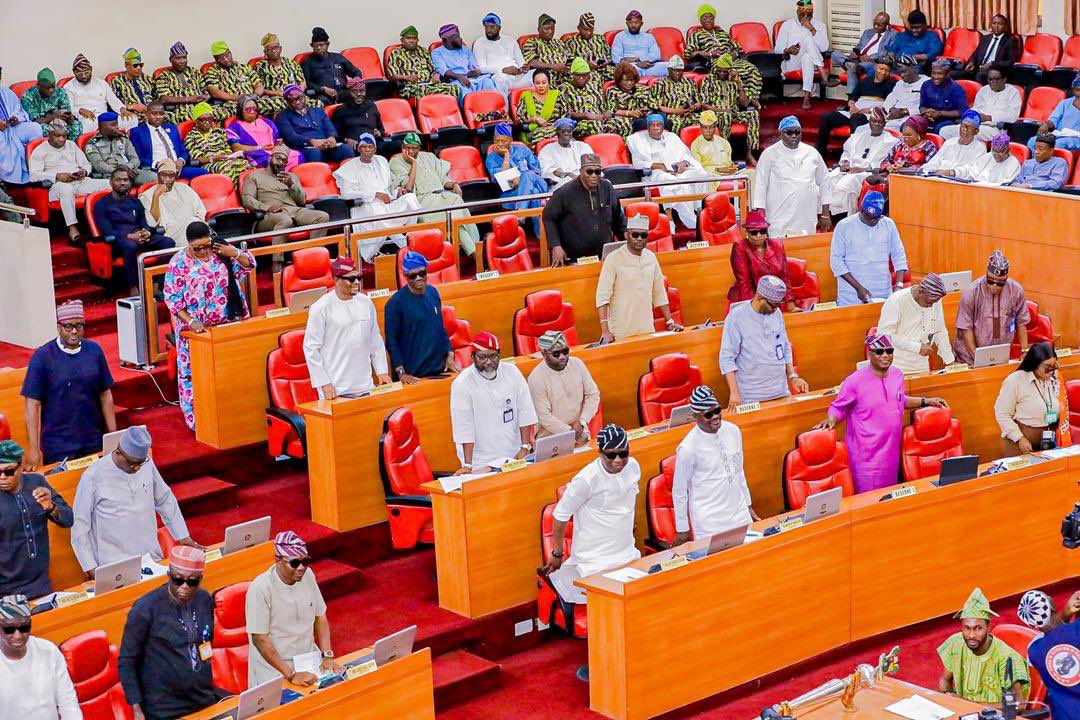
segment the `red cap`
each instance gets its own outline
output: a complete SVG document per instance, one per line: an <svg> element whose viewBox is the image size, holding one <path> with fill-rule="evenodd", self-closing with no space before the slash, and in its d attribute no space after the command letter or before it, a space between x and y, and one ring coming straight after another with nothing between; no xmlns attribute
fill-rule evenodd
<svg viewBox="0 0 1080 720"><path fill-rule="evenodd" d="M330 268L332 276L336 278L342 277L356 269L356 264L353 259L346 257L337 257L331 264Z"/></svg>
<svg viewBox="0 0 1080 720"><path fill-rule="evenodd" d="M497 351L501 350L498 338L494 334L487 332L481 332L473 337L472 346L478 350Z"/></svg>
<svg viewBox="0 0 1080 720"><path fill-rule="evenodd" d="M770 227L763 210L757 209L753 209L748 212L743 223L743 227L750 229L767 229Z"/></svg>

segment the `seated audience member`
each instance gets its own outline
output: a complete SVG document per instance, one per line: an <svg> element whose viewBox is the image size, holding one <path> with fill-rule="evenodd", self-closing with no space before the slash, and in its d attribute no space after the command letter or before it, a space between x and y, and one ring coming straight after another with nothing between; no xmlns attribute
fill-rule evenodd
<svg viewBox="0 0 1080 720"><path fill-rule="evenodd" d="M26 156L26 144L41 137L41 126L31 121L29 114L23 107L17 95L8 87L0 85L0 183L26 184L29 177Z"/></svg>
<svg viewBox="0 0 1080 720"><path fill-rule="evenodd" d="M739 172L739 167L733 162L731 145L718 131L718 115L712 109L706 109L699 115L699 125L701 129L701 133L691 144L689 149L692 157L701 164L706 173L713 175L729 175ZM747 174L752 174L753 170L746 170Z"/></svg>
<svg viewBox="0 0 1080 720"><path fill-rule="evenodd" d="M108 180L88 177L92 167L83 152L76 144L68 139L68 127L62 119L56 118L50 124L46 142L39 144L32 152L28 160L30 182L51 182L48 194L50 201L59 201L64 222L71 240L76 243L81 242L82 237L77 224L76 197L88 195L109 187Z"/></svg>
<svg viewBox="0 0 1080 720"><path fill-rule="evenodd" d="M555 36L556 20L547 14L543 13L539 16L537 35L526 40L522 49L524 59L529 68L547 70L551 75L553 84L560 85L567 80L567 73L571 71L568 66L571 58L576 57L571 54L566 43ZM592 69L592 64L588 64L588 68Z"/></svg>
<svg viewBox="0 0 1080 720"><path fill-rule="evenodd" d="M372 377L374 372L379 385L391 383L383 339L378 326L377 315L373 302L361 290L362 276L353 259L339 256L333 262L330 269L334 280L334 289L318 299L309 309L304 338L303 349L312 384L321 399L332 400L339 396L357 396L373 388Z"/></svg>
<svg viewBox="0 0 1080 720"><path fill-rule="evenodd" d="M505 199L547 193L547 183L542 179L540 164L533 152L526 146L512 143L512 126L508 123L497 123L494 128L493 141L488 149L485 161L485 166L492 181L497 181L499 174L509 171L516 171L515 176L508 179L509 188L502 191L500 197ZM507 202L502 205L506 210L518 210L541 207L542 201L538 199L519 202ZM531 218L535 237L540 237L540 217Z"/></svg>
<svg viewBox="0 0 1080 720"><path fill-rule="evenodd" d="M473 364L459 373L451 383L450 408L453 439L461 465L456 474L481 473L500 466L511 459L521 459L533 451L534 432L538 419L526 380L519 369L513 363L500 363L501 349L497 336L487 332L482 332L474 336L472 343Z"/></svg>
<svg viewBox="0 0 1080 720"><path fill-rule="evenodd" d="M868 126L857 128L845 142L839 164L828 172L822 191L823 203L828 206L831 215L843 214L850 215L856 211L863 183L882 163L896 142L891 134L884 132L887 114L883 107L871 109Z"/></svg>
<svg viewBox="0 0 1080 720"><path fill-rule="evenodd" d="M284 142L274 121L268 117L262 117L259 113L257 98L253 95L244 95L237 102L234 122L225 129L225 136L233 153L241 153L250 165L256 167L266 167L269 162L270 154L274 147ZM285 170L290 170L305 160L299 150L291 150Z"/></svg>
<svg viewBox="0 0 1080 720"><path fill-rule="evenodd" d="M705 194L708 190L707 185L699 181L709 176L690 153L689 149L677 135L665 129L665 117L658 113L647 116L647 129L635 133L628 138L627 144L635 168L649 172L648 176L651 182L660 182L680 179L692 181L686 184L658 186L657 190L660 197L676 195ZM685 227L692 229L697 228L697 217L698 201L683 201L669 204Z"/></svg>
<svg viewBox="0 0 1080 720"><path fill-rule="evenodd" d="M611 48L612 61L616 65L625 62L635 65L643 77L663 77L667 75L668 63L662 58L659 46L654 36L650 33L643 31L643 16L638 10L632 10L627 15L625 20L627 29L619 32L614 38Z"/></svg>
<svg viewBox="0 0 1080 720"><path fill-rule="evenodd" d="M692 391L689 404L695 424L676 448L676 459L672 491L676 535L671 546L679 546L693 538L703 538L731 530L760 519L754 510L743 467L744 459L742 435L737 425L723 421L721 406L710 386L700 385Z"/></svg>
<svg viewBox="0 0 1080 720"><path fill-rule="evenodd" d="M969 77L973 77L980 83L986 84L990 69L996 66L1004 72L1011 68L1021 58L1023 47L1011 30L1011 23L1006 15L996 14L991 18L991 32L981 36L977 47L964 65L964 74Z"/></svg>
<svg viewBox="0 0 1080 720"><path fill-rule="evenodd" d="M847 90L849 95L855 92L857 84L864 76L871 75L875 70L875 65L882 59L893 54L891 50L893 42L898 35L897 31L891 27L891 16L885 12L879 12L874 16L871 27L863 31L858 42L849 52L835 51L831 53L833 70L846 69L847 75ZM841 84L838 78L829 78L829 87Z"/></svg>
<svg viewBox="0 0 1080 720"><path fill-rule="evenodd" d="M955 362L941 301L947 292L938 273L928 273L918 285L896 290L882 304L877 327L879 332L889 336L895 349L894 366L905 373L925 373L930 369L929 356L935 350L946 366Z"/></svg>
<svg viewBox="0 0 1080 720"><path fill-rule="evenodd" d="M85 319L82 301L63 302L56 310L58 337L37 349L29 361L21 393L25 400L25 412L29 447L25 460L26 467L31 470L67 459L74 459L101 452L103 433L116 431L116 420L111 389L114 383L103 351L98 343L84 338Z"/></svg>
<svg viewBox="0 0 1080 720"><path fill-rule="evenodd" d="M757 281L756 291L749 301L734 303L727 316L719 356L720 368L725 377L729 390L729 409L733 411L739 404L764 401L787 397L791 394L789 382L798 395L808 391L807 383L800 378L794 368L791 349L781 308L789 298L788 288L780 278L773 275L764 275Z"/></svg>
<svg viewBox="0 0 1080 720"><path fill-rule="evenodd" d="M316 107L309 107L302 89L295 85L289 85L283 93L288 107L276 115L276 123L286 145L300 151L307 162L342 162L354 156L354 151L350 146L340 143L337 138L337 132L322 108Z"/></svg>
<svg viewBox="0 0 1080 720"><path fill-rule="evenodd" d="M905 250L894 221L883 216L885 201L881 192L871 191L864 196L859 213L839 221L833 232L830 251L830 268L837 280L837 305L842 306L870 303L873 299L885 300L893 291L902 289L908 266ZM895 285L890 270L890 263L895 272Z"/></svg>
<svg viewBox="0 0 1080 720"><path fill-rule="evenodd" d="M48 526L50 522L61 528L71 528L74 516L67 503L48 483L44 475L26 472L33 468L20 445L11 440L1 440L0 445L0 551L0 592L8 594L24 594L36 598L52 592L49 576L49 537Z"/></svg>
<svg viewBox="0 0 1080 720"><path fill-rule="evenodd" d="M634 335L654 332L653 308L659 308L669 331L682 331L683 327L675 321L670 312L668 296L664 287L664 277L655 254L646 248L648 238L649 222L645 215L637 215L626 220L625 232L626 244L611 253L604 259L596 290L596 302L601 330L601 339L608 342Z"/></svg>
<svg viewBox="0 0 1080 720"><path fill-rule="evenodd" d="M533 146L540 141L556 136L555 122L558 117L555 113L560 93L558 89L551 87L551 72L544 69L533 70L532 79L533 87L521 93L516 109L517 116L524 127L521 140Z"/></svg>
<svg viewBox="0 0 1080 720"><path fill-rule="evenodd" d="M361 219L420 210L421 206L414 193L405 191L403 187L393 185L389 164L386 158L376 155L376 140L371 134L363 134L358 141L358 158L339 167L333 174L342 197L363 201L350 209L351 217ZM398 248L406 247L406 238L401 232L390 236L366 238L359 241L359 248L363 261L370 263L387 241L394 243ZM381 228L399 227L415 223L416 216L387 220L369 220L354 226L355 231L360 232Z"/></svg>
<svg viewBox="0 0 1080 720"><path fill-rule="evenodd" d="M445 372L459 372L442 318L442 304L438 289L428 283L428 262L425 256L415 251L407 251L402 261L402 270L406 283L392 295L384 307L385 343L398 379L407 384L417 384L420 378L437 376Z"/></svg>
<svg viewBox="0 0 1080 720"><path fill-rule="evenodd" d="M985 143L977 139L980 128L981 117L979 113L969 109L963 114L961 122L958 126L958 135L945 141L932 158L923 165L921 171L925 174L939 174L944 170L954 170L958 167L969 164L976 161L987 154Z"/></svg>
<svg viewBox="0 0 1080 720"><path fill-rule="evenodd" d="M447 207L459 206L463 204L461 187L449 177L450 164L429 152L421 151L420 137L415 133L410 133L403 137L401 154L391 159L390 166L393 186L415 194L421 208L436 210ZM476 224L462 224L458 231L459 245L464 255L473 255L480 240ZM445 212L434 212L417 217L417 223L445 222ZM458 209L451 212L452 219L471 217L469 209Z"/></svg>
<svg viewBox="0 0 1080 720"><path fill-rule="evenodd" d="M1071 91L1072 97L1066 97L1057 104L1047 120L1039 129L1039 134L1051 134L1056 137L1057 146L1073 152L1080 151L1080 73L1071 82ZM1028 141L1028 146L1034 155L1034 148L1039 136L1037 135Z"/></svg>
<svg viewBox="0 0 1080 720"><path fill-rule="evenodd" d="M346 91L342 103L334 113L331 121L336 131L338 140L358 153L360 148L358 147L360 138L367 133L380 142L384 137L384 130L382 120L375 102L366 96L366 82L359 78L349 78L346 82Z"/></svg>
<svg viewBox="0 0 1080 720"><path fill-rule="evenodd" d="M502 21L496 13L489 13L481 19L485 35L473 42L472 50L481 72L491 76L497 90L506 96L511 89L529 87L532 83L532 73L525 60L518 42L513 37L501 37Z"/></svg>
<svg viewBox="0 0 1080 720"><path fill-rule="evenodd" d="M924 13L917 9L908 13L907 20L907 29L897 35L891 46L890 51L897 56L906 55L911 57L918 62L923 71L927 70L943 51L943 42L936 32L928 28L927 19Z"/></svg>
<svg viewBox="0 0 1080 720"><path fill-rule="evenodd" d="M166 106L166 116L169 122L178 124L189 119L194 119L193 110L200 103L207 103L211 99L206 89L205 80L199 70L188 65L188 51L182 42L176 42L169 50L169 65L155 80L155 96ZM216 111L218 119L223 120L232 115L228 106L218 106Z"/></svg>
<svg viewBox="0 0 1080 720"><path fill-rule="evenodd" d="M215 41L210 48L215 63L204 72L204 79L207 92L213 100L226 106L223 112L230 112L241 96L248 95L256 96L261 114L272 117L285 107L284 98L266 95L261 81L249 64L236 62L227 43L223 41Z"/></svg>
<svg viewBox="0 0 1080 720"><path fill-rule="evenodd" d="M859 80L849 95L847 108L822 115L816 146L820 154L825 155L827 151L832 132L840 127L847 126L853 131L869 121L869 114L874 108L883 106L886 98L892 93L896 83L891 77L892 65L886 56L873 65L872 71Z"/></svg>
<svg viewBox="0 0 1080 720"><path fill-rule="evenodd" d="M697 83L685 77L685 64L681 56L675 55L668 63L667 77L661 79L651 87L651 106L666 116L674 133L679 133L683 128L697 124L700 111L704 108Z"/></svg>
<svg viewBox="0 0 1080 720"><path fill-rule="evenodd" d="M158 183L140 195L139 199L143 206L146 221L153 231L159 231L173 240L178 248L187 245L186 229L193 222L204 222L206 218L206 209L200 196L186 184L176 182L178 175L174 161L166 159L159 162L157 171Z"/></svg>
<svg viewBox="0 0 1080 720"><path fill-rule="evenodd" d="M74 77L64 87L72 106L74 114L80 118L84 132L95 132L98 128L98 116L110 110L119 115L121 129L128 130L138 124L138 117L125 106L105 80L93 76L93 69L88 59L80 53L73 62L72 70Z"/></svg>
<svg viewBox="0 0 1080 720"><path fill-rule="evenodd" d="M727 55L732 59L731 70L738 78L751 101L756 105L761 93L763 82L760 70L743 56L742 48L729 33L716 24L716 8L709 4L703 4L698 8L697 15L700 27L688 30L685 45L685 52L689 69L708 73L715 65L721 56Z"/></svg>
<svg viewBox="0 0 1080 720"><path fill-rule="evenodd" d="M901 139L896 141L881 164L879 170L882 175L893 173L910 174L918 174L922 168L938 151L937 146L926 137L930 125L923 115L916 115L908 118L902 125Z"/></svg>
<svg viewBox="0 0 1080 720"><path fill-rule="evenodd" d="M588 442L590 435L588 426L598 411L600 400L599 389L583 361L576 357L571 357L570 348L562 332L549 330L538 339L538 344L543 360L529 373L528 384L538 419L537 438L575 431L575 443L579 446Z"/></svg>
<svg viewBox="0 0 1080 720"><path fill-rule="evenodd" d="M203 549L191 537L174 493L164 480L150 455L151 437L144 426L132 426L125 431L115 449L89 466L79 481L73 505L74 521L71 531L71 544L80 566L89 576L96 568L136 556L148 555L154 560L161 560L164 556L159 542L157 516L178 544Z"/></svg>
<svg viewBox="0 0 1080 720"><path fill-rule="evenodd" d="M300 62L307 87L301 87L301 91L310 90L316 99L327 105L340 102L346 91L346 78L362 78L362 73L355 65L340 53L329 51L329 37L325 29L316 26L312 30L310 45L312 52ZM286 86L282 88L287 106L290 105Z"/></svg>
<svg viewBox="0 0 1080 720"><path fill-rule="evenodd" d="M906 410L927 406L948 407L944 399L933 397L913 397L906 394L904 373L892 366L894 348L888 336L879 333L867 337L865 341L869 354L869 365L854 371L842 383L836 398L829 407L827 418L813 429L833 429L837 423L846 421L845 442L848 448L849 464L856 494L897 484L903 419Z"/></svg>
<svg viewBox="0 0 1080 720"><path fill-rule="evenodd" d="M117 170L123 170L128 173L131 184L151 182L156 176L150 167L142 168L139 156L130 139L121 133L118 124L118 117L115 113L107 112L98 116L99 126L98 133L87 142L84 149L86 156L92 167L91 176L97 178L108 178Z"/></svg>
<svg viewBox="0 0 1080 720"><path fill-rule="evenodd" d="M156 228L152 229L146 219L143 204L131 195L132 183L129 171L122 167L112 171L109 180L112 193L99 199L94 209L94 217L98 228L104 238L123 259L127 281L133 295L138 294L139 282L138 256L143 252L166 249L175 247L175 242Z"/></svg>
<svg viewBox="0 0 1080 720"><path fill-rule="evenodd" d="M801 75L803 97L802 110L810 109L810 96L818 73L825 82L824 58L823 53L828 52L829 40L825 24L814 18L814 8L812 0L796 0L796 17L785 20L781 25L775 39L775 49L785 56L780 69L784 73L799 71Z"/></svg>
<svg viewBox="0 0 1080 720"><path fill-rule="evenodd" d="M398 84L398 92L402 98L413 99L433 94L448 94L456 97L458 93L457 86L450 82L443 82L435 68L429 49L420 46L417 29L410 25L402 30L400 36L401 46L391 51L387 58L386 67L388 79Z"/></svg>
<svg viewBox="0 0 1080 720"><path fill-rule="evenodd" d="M723 55L716 59L713 70L702 82L700 95L704 109L716 113L720 131L725 138L729 136L733 124L738 123L746 125L748 150L756 150L760 143L760 103L749 94L740 75L734 71L733 61L730 55Z"/></svg>
<svg viewBox="0 0 1080 720"><path fill-rule="evenodd" d="M482 73L472 51L463 43L458 26L451 24L441 26L438 33L442 44L431 53L432 61L437 72L444 81L451 82L456 86L459 99L472 92L479 90L498 90L490 75Z"/></svg>
<svg viewBox="0 0 1080 720"><path fill-rule="evenodd" d="M144 62L138 50L134 48L129 48L123 53L124 71L115 77L111 83L112 90L124 105L138 117L140 122L144 120L147 106L156 99L153 80L144 73Z"/></svg>
<svg viewBox="0 0 1080 720"><path fill-rule="evenodd" d="M202 334L209 327L246 318L248 314L246 299L237 282L255 269L254 255L224 242L211 243L210 228L203 222L192 222L186 230L187 245L171 257L164 280L164 301L170 312L176 340L177 370L177 383L180 406L188 427L194 431L193 389L189 340L184 336L184 330Z"/></svg>
<svg viewBox="0 0 1080 720"><path fill-rule="evenodd" d="M1056 446L1062 423L1069 423L1069 417L1062 417L1062 408L1067 408L1065 397L1065 384L1058 375L1058 357L1053 347L1048 341L1032 344L1017 368L1004 379L994 406L995 416L1001 431L1001 451L1004 457L1013 457L1039 449L1044 439L1051 438Z"/></svg>
<svg viewBox="0 0 1080 720"><path fill-rule="evenodd" d="M232 150L225 130L215 125L214 111L210 105L204 102L196 106L191 113L195 124L188 132L183 141L192 165L211 173L224 174L237 183L240 175L252 167L249 161Z"/></svg>
<svg viewBox="0 0 1080 720"><path fill-rule="evenodd" d="M21 99L21 103L29 118L41 126L41 135L47 135L51 122L56 119L64 120L68 127L68 139L76 141L83 131L83 127L79 118L73 113L69 98L65 90L57 85L55 75L51 69L45 68L37 73L36 84L27 89Z"/></svg>
<svg viewBox="0 0 1080 720"><path fill-rule="evenodd" d="M1060 613L1053 614L1043 625L1045 633L1033 640L1028 647L1028 659L1033 670L1041 678L1047 689L1046 703L1054 717L1080 717L1080 686L1072 681L1073 675L1062 675L1055 670L1063 665L1071 668L1070 658L1074 661L1080 651L1080 623L1075 622L1080 609L1080 592L1074 592ZM1020 618L1028 625L1038 628L1038 623L1027 618L1023 603L1027 596L1040 591L1029 591L1021 601ZM1041 592L1046 606L1052 607L1052 601Z"/></svg>
<svg viewBox="0 0 1080 720"><path fill-rule="evenodd" d="M569 182L556 189L545 204L542 215L547 240L551 255L551 266L557 267L587 256L600 257L604 245L617 239L613 235L625 232L626 219L612 183L602 176L601 159L597 154L587 153L580 157L580 171L574 181Z"/></svg>
<svg viewBox="0 0 1080 720"><path fill-rule="evenodd" d="M897 57L896 64L900 79L886 98L882 107L887 111L887 129L900 130L901 126L910 117L920 114L921 88L930 78L920 73L918 63L910 55ZM866 115L858 115L851 118L851 124L857 126L869 121Z"/></svg>
<svg viewBox="0 0 1080 720"><path fill-rule="evenodd" d="M993 138L991 142L991 152L966 165L961 166L952 171L940 171L939 175L952 176L971 181L999 185L1008 185L1017 177L1021 169L1020 163L1012 154L1010 150L1010 138L1007 133L1003 132Z"/></svg>
<svg viewBox="0 0 1080 720"><path fill-rule="evenodd" d="M1010 184L1014 187L1051 191L1061 189L1068 177L1068 163L1062 158L1055 156L1053 152L1058 140L1053 134L1044 133L1036 136L1034 144L1033 158L1025 161L1021 166L1020 172Z"/></svg>
<svg viewBox="0 0 1080 720"><path fill-rule="evenodd" d="M573 139L573 131L576 123L568 118L560 118L553 123L556 135L557 142L547 144L539 152L537 157L541 168L541 177L554 188L558 188L577 178L580 170L581 158L593 151L586 143Z"/></svg>
<svg viewBox="0 0 1080 720"><path fill-rule="evenodd" d="M831 219L821 193L828 172L821 156L812 146L801 142L802 128L798 118L788 115L779 122L781 140L765 149L759 157L750 208L763 210L770 221L769 236L776 238L813 234L819 229L826 232L831 229Z"/></svg>
<svg viewBox="0 0 1080 720"><path fill-rule="evenodd" d="M26 594L8 594L0 598L0 669L5 680L0 686L0 704L11 717L26 720L82 720L83 714L63 654L54 643L31 635L31 610Z"/></svg>
<svg viewBox="0 0 1080 720"><path fill-rule="evenodd" d="M198 548L179 545L171 549L166 582L135 601L126 619L117 667L125 698L134 710L136 719L178 718L198 711L214 703L219 697L213 686L211 655L215 622L212 596L200 586L205 573L205 552Z"/></svg>
<svg viewBox="0 0 1080 720"><path fill-rule="evenodd" d="M190 165L190 157L176 125L166 122L166 114L164 106L160 101L155 100L148 103L145 115L145 122L129 131L129 136L138 156L141 167L145 169L157 170L163 160L171 160L180 177L189 179L208 173L205 169Z"/></svg>
<svg viewBox="0 0 1080 720"><path fill-rule="evenodd" d="M630 441L627 433L621 426L610 424L600 430L597 439L598 458L580 470L571 480L554 510L553 547L550 560L543 569L561 599L566 602L580 604L585 602L584 591L572 584L575 579L602 572L640 558L634 539L634 519L641 472L637 460L630 457ZM573 552L568 561L563 551L568 522L573 519Z"/></svg>
<svg viewBox="0 0 1080 720"><path fill-rule="evenodd" d="M1009 278L1009 260L999 251L995 250L988 262L986 274L971 284L962 292L956 320L956 335L955 348L957 360L973 366L975 350L980 347L1012 343L1015 336L1023 354L1027 352L1029 344L1026 326L1030 319L1024 289L1017 281Z"/></svg>
<svg viewBox="0 0 1080 720"><path fill-rule="evenodd" d="M256 75L262 83L265 95L269 97L283 97L284 88L289 85L299 85L304 91L308 89L303 69L295 60L282 56L282 48L278 36L273 33L266 33L260 41L265 56L255 64L254 69ZM308 101L313 104L317 104L318 100L312 98Z"/></svg>
<svg viewBox="0 0 1080 720"><path fill-rule="evenodd" d="M1015 693L1017 699L1023 706L1030 686L1030 674L1026 660L1006 643L991 634L991 616L998 617L980 588L974 588L958 615L961 621L961 631L953 634L938 647L937 652L944 669L937 688L940 692L957 695L969 701L1000 707L1002 692L1007 686ZM1008 678L1014 682L1008 686Z"/></svg>
<svg viewBox="0 0 1080 720"><path fill-rule="evenodd" d="M978 113L980 125L977 137L981 142L989 141L1003 129L1017 121L1021 111L1023 102L1020 92L1015 85L1007 84L1003 69L992 67L987 72L987 84L979 89L972 104L971 111ZM941 136L946 139L957 137L959 133L959 126L950 125L941 129Z"/></svg>
<svg viewBox="0 0 1080 720"><path fill-rule="evenodd" d="M787 286L788 282L787 260L783 240L776 238L769 238L768 233L769 224L764 213L759 210L750 210L742 224L746 232L745 237L737 240L731 245L730 262L735 280L727 295L729 305L754 299L761 279L766 276L776 277ZM785 292L784 304L792 298Z"/></svg>
<svg viewBox="0 0 1080 720"><path fill-rule="evenodd" d="M256 170L249 175L243 184L242 199L243 206L248 209L262 211L266 215L256 224L255 232L264 232L329 222L329 214L324 211L306 208L307 196L297 176L285 169L289 156L289 148L278 144L272 151L268 167ZM311 231L311 238L325 237L327 230ZM273 237L272 244L279 244L286 241L285 236Z"/></svg>
<svg viewBox="0 0 1080 720"><path fill-rule="evenodd" d="M639 84L639 75L637 70L631 63L621 63L614 69L613 78L614 85L604 92L603 109L611 115L608 125L625 138L633 132L644 129L646 117L654 106L652 93L648 87Z"/></svg>
<svg viewBox="0 0 1080 720"><path fill-rule="evenodd" d="M612 111L605 109L602 86L598 78L592 75L588 63L581 58L574 58L570 65L570 80L560 88L554 112L554 117L568 117L576 122L575 136L580 137L608 132L619 132L622 127Z"/></svg>
<svg viewBox="0 0 1080 720"><path fill-rule="evenodd" d="M920 113L928 121L933 132L940 133L943 128L957 123L968 108L966 91L950 75L951 64L949 60L941 58L934 62L931 69L930 82L923 83L920 89Z"/></svg>
<svg viewBox="0 0 1080 720"><path fill-rule="evenodd" d="M591 69L603 81L612 79L613 65L611 61L610 50L603 35L595 33L595 18L592 13L586 12L579 17L577 32L565 41L566 53L565 57L569 58L580 57L586 61Z"/></svg>

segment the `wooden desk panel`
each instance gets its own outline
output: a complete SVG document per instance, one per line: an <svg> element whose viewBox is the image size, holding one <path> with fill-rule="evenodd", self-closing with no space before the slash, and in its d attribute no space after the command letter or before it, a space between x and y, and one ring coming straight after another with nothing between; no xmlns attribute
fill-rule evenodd
<svg viewBox="0 0 1080 720"><path fill-rule="evenodd" d="M20 395L26 372L26 368L0 368L0 414L6 416L12 435L12 439L25 448L28 443L24 409L24 398Z"/></svg>
<svg viewBox="0 0 1080 720"><path fill-rule="evenodd" d="M78 586L85 580L85 576L77 559L71 544L71 529L60 527L51 521L48 525L50 554L49 575L53 589L57 589ZM80 468L50 475L46 477L47 482L73 507L77 486L86 468Z"/></svg>
<svg viewBox="0 0 1080 720"><path fill-rule="evenodd" d="M947 695L891 677L886 677L876 683L874 687L860 689L855 696L856 713L846 713L838 698L834 698L827 702L799 710L799 720L896 720L899 716L885 710L888 706L916 694L952 711L958 715L964 713L979 712L985 707L953 695Z"/></svg>

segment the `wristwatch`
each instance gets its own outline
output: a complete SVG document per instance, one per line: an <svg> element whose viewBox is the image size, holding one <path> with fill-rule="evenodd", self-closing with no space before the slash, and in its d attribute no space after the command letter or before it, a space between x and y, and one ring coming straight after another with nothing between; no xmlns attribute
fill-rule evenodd
<svg viewBox="0 0 1080 720"><path fill-rule="evenodd" d="M332 659L336 656L332 650L327 650L322 653L322 657L325 659Z"/></svg>
<svg viewBox="0 0 1080 720"><path fill-rule="evenodd" d="M520 447L522 449L527 451L528 452L532 452L534 448L532 444L526 443L522 443Z"/></svg>
<svg viewBox="0 0 1080 720"><path fill-rule="evenodd" d="M563 557L565 553L561 551L557 551L553 550L551 552L551 556L555 558L561 558Z"/></svg>

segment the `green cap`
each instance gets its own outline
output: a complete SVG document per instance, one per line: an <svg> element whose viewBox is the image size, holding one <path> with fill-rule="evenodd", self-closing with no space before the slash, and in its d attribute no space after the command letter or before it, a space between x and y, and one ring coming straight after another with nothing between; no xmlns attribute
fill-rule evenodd
<svg viewBox="0 0 1080 720"><path fill-rule="evenodd" d="M989 620L991 616L998 617L998 614L990 609L990 604L988 600L981 589L977 587L972 591L961 610L955 615L962 619L976 619Z"/></svg>
<svg viewBox="0 0 1080 720"><path fill-rule="evenodd" d="M419 146L421 145L421 141L419 135L413 132L410 132L404 136L402 143L405 144Z"/></svg>
<svg viewBox="0 0 1080 720"><path fill-rule="evenodd" d="M19 444L12 440L4 440L0 442L0 465L7 465L21 462L24 453L24 449Z"/></svg>
<svg viewBox="0 0 1080 720"><path fill-rule="evenodd" d="M192 109L191 114L192 120L197 120L204 115L213 113L213 108L208 102L198 102Z"/></svg>
<svg viewBox="0 0 1080 720"><path fill-rule="evenodd" d="M124 53L122 57L125 61L134 62L142 62L141 54L137 49L133 48L128 48Z"/></svg>
<svg viewBox="0 0 1080 720"><path fill-rule="evenodd" d="M733 67L734 61L733 57L729 54L725 53L716 58L715 63L715 67L720 68L729 68Z"/></svg>
<svg viewBox="0 0 1080 720"><path fill-rule="evenodd" d="M590 73L590 66L582 57L575 57L570 66L570 72L574 74Z"/></svg>
<svg viewBox="0 0 1080 720"><path fill-rule="evenodd" d="M216 41L211 44L211 54L216 57L229 52L229 45L224 41Z"/></svg>
<svg viewBox="0 0 1080 720"><path fill-rule="evenodd" d="M43 85L50 85L55 84L56 80L54 72L49 68L44 68L36 75L37 82Z"/></svg>
<svg viewBox="0 0 1080 720"><path fill-rule="evenodd" d="M400 33L400 37L418 37L418 32L415 26L410 25L404 28Z"/></svg>

